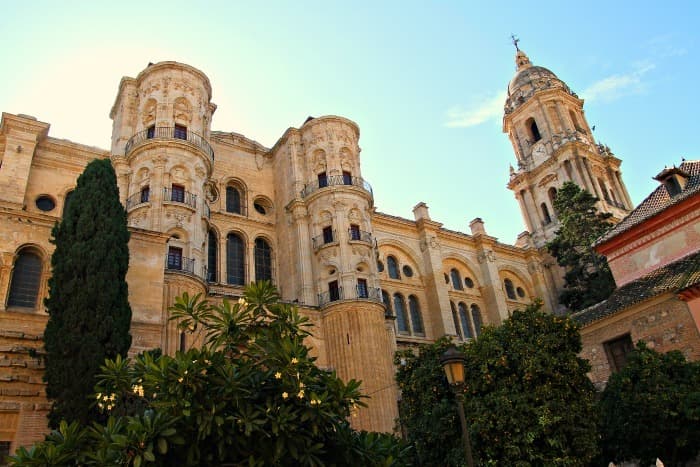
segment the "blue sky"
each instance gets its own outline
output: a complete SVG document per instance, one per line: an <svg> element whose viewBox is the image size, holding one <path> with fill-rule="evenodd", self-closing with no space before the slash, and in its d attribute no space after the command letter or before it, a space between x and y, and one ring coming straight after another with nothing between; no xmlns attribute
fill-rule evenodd
<svg viewBox="0 0 700 467"><path fill-rule="evenodd" d="M700 158L695 97L700 69L699 38L700 2L513 2L415 1L182 2L6 1L0 16L0 43L3 53L0 81L0 111L31 114L51 125L50 135L109 149L111 122L108 116L121 76L135 76L150 62L175 59L199 68L209 76L218 108L211 127L216 130L235 131L270 147L288 126L300 126L307 116L342 115L359 123L363 175L373 185L378 210L412 219L412 207L420 201L428 203L432 219L451 229L469 232L468 222L477 216L485 220L487 232L510 244L525 227L516 200L506 187L509 163L516 164L511 145L501 128L504 92L515 70L511 32L521 39L520 45L534 64L548 67L585 100L586 116L597 140L608 145L623 160L622 175L634 202L639 203L657 184L650 178L667 165Z"/></svg>

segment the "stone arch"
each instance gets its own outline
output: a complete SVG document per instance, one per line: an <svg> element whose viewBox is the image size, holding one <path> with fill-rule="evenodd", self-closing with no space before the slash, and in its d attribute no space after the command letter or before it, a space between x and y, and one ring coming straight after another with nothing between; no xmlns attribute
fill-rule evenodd
<svg viewBox="0 0 700 467"><path fill-rule="evenodd" d="M449 273L450 263L456 263L464 269L461 271L462 275L462 281L464 281L467 273L474 283L473 291L479 292L482 281L478 272L480 269L467 257L454 253L449 253L443 256L442 261L443 268L446 273Z"/></svg>
<svg viewBox="0 0 700 467"><path fill-rule="evenodd" d="M244 215L247 213L247 203L248 189L246 183L241 179L237 177L226 177L221 180L222 190L222 196L218 196L222 204L221 209L225 212L229 212ZM238 191L238 200L233 199L229 199L229 197L235 198L235 193L232 192L231 189Z"/></svg>
<svg viewBox="0 0 700 467"><path fill-rule="evenodd" d="M534 291L534 287L530 280L527 272L519 268L508 265L503 265L498 268L501 285L505 289L504 282L507 278L511 280L515 289L522 287L525 293L524 297L517 296L516 301L529 301L531 297L535 296Z"/></svg>
<svg viewBox="0 0 700 467"><path fill-rule="evenodd" d="M393 249L398 253L406 258L408 258L421 278L425 276L425 271L419 255L415 253L411 247L402 241L394 239L383 239L378 241L378 247L383 257L394 252L388 251L386 249ZM394 256L398 256L395 253Z"/></svg>

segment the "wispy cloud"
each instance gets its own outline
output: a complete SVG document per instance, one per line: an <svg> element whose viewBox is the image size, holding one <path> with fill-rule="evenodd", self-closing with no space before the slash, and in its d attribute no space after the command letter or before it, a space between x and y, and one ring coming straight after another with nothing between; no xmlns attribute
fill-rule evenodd
<svg viewBox="0 0 700 467"><path fill-rule="evenodd" d="M448 120L445 124L445 126L453 128L461 127L462 128L479 125L489 120L502 117L503 112L503 108L506 98L506 92L504 91L492 97L481 101L473 108L469 109L465 109L461 107L454 107L447 111Z"/></svg>
<svg viewBox="0 0 700 467"><path fill-rule="evenodd" d="M625 74L615 74L602 79L594 83L582 92L582 96L588 101L598 100L611 101L626 95L640 93L645 91L646 85L643 79L644 75L655 68L655 64L646 62L644 63L639 63L633 71Z"/></svg>
<svg viewBox="0 0 700 467"><path fill-rule="evenodd" d="M647 43L651 54L656 57L662 58L683 56L687 54L687 49L678 46L673 43L673 35L669 34L652 37Z"/></svg>

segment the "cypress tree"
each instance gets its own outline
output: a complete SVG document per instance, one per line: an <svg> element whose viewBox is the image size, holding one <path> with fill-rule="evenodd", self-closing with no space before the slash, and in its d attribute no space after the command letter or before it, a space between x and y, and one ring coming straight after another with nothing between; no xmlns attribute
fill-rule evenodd
<svg viewBox="0 0 700 467"><path fill-rule="evenodd" d="M610 213L599 213L595 205L598 199L588 192L572 182L565 182L557 194L553 204L561 225L554 239L547 243L548 251L565 270L565 288L558 300L571 311L578 311L608 298L615 289L615 281L605 258L594 250L593 243L611 228Z"/></svg>
<svg viewBox="0 0 700 467"><path fill-rule="evenodd" d="M128 269L129 256L128 247L129 233L126 226L126 213L120 202L115 172L109 159L91 161L80 176L62 221L53 227L51 242L56 246L52 258L52 275L49 281L49 295L45 302L49 315L44 337L46 353L46 368L44 376L47 396L53 402L48 422L56 429L61 420L88 422L98 413L91 407L95 377L106 358L112 359L119 355L125 356L131 344L130 326L131 314L125 277Z"/></svg>

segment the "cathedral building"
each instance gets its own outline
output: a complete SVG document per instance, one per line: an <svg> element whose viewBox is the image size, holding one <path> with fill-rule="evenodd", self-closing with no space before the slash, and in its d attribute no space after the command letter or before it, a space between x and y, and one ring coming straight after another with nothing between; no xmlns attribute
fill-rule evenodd
<svg viewBox="0 0 700 467"><path fill-rule="evenodd" d="M297 304L315 326L310 343L321 367L337 370L339 377L360 379L369 404L352 421L357 428L378 431L394 430L398 397L392 360L395 351L449 335L461 341L477 337L483 325L495 325L539 296L547 310L556 311L562 273L542 248L556 231L557 219L551 202L559 186L570 179L600 198L600 209L620 220L633 207L620 174L620 162L607 147L596 144L583 112L583 102L551 70L531 64L524 52L517 50L515 75L509 85L502 127L513 144L518 169L512 168L508 184L520 205L527 230L510 246L489 235L481 218L471 220L469 233L448 230L431 218L427 204L417 203L412 220L377 211L371 184L383 181L362 178L359 126L342 116L309 117L299 128L290 127L270 149L238 133L211 130L216 109L208 76L189 65L173 62L150 63L139 75L122 79L110 114L113 124L109 151L49 136L49 125L31 116L3 113L0 130L0 441L5 452L41 439L46 431L47 404L42 380L41 339L47 316L44 306L53 247L49 241L52 224L59 221L80 173L92 158L110 158L116 171L121 199L127 213L130 238L129 300L132 308L132 354L157 347L170 354L192 345L191 336L179 332L166 311L180 293L202 293L213 300L239 296L247 282L270 279L278 288L283 300Z"/></svg>

